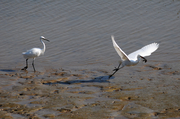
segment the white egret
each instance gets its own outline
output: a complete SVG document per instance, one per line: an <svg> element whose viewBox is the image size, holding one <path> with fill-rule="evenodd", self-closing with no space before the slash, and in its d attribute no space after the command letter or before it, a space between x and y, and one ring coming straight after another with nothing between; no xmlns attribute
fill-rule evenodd
<svg viewBox="0 0 180 119"><path fill-rule="evenodd" d="M108 77L111 78L117 71L125 66L133 66L138 64L141 59L141 57L146 64L147 60L143 57L148 56L152 55L150 54L152 53L158 49L159 45L158 43L154 43L147 45L136 51L131 53L128 55L126 55L126 54L117 44L114 39L114 36L111 36L113 44L114 47L119 56L120 56L121 60L119 63L118 67L113 70L115 72Z"/></svg>
<svg viewBox="0 0 180 119"><path fill-rule="evenodd" d="M42 50L41 48L33 48L27 51L22 53L22 54L26 60L26 66L22 69L20 70L26 70L28 67L28 59L33 58L32 65L35 73L36 71L34 65L34 61L36 57L40 57L39 56L44 54L46 48L45 44L42 40L50 41L47 39L43 36L42 37L41 35L40 40L43 45L43 46Z"/></svg>

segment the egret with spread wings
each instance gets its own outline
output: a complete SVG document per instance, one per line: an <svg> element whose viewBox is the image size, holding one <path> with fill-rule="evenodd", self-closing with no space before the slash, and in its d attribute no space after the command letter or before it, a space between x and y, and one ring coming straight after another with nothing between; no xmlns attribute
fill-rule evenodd
<svg viewBox="0 0 180 119"><path fill-rule="evenodd" d="M115 67L114 71L113 69L114 73L109 76L110 79L117 71L125 66L133 66L138 64L141 59L142 58L144 62L148 62L147 61L144 57L146 56L150 56L151 54L152 53L158 49L159 45L158 43L152 43L143 47L140 49L127 55L126 54L117 44L114 39L114 36L111 36L113 44L114 47L116 51L120 57L121 59L117 68Z"/></svg>

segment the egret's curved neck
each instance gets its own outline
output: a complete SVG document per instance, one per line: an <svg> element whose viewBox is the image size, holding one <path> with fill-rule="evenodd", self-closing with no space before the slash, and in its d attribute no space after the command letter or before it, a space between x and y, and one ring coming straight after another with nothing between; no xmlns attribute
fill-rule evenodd
<svg viewBox="0 0 180 119"><path fill-rule="evenodd" d="M138 64L141 59L140 55L138 55L137 58L137 62Z"/></svg>
<svg viewBox="0 0 180 119"><path fill-rule="evenodd" d="M44 54L46 48L45 44L42 40L41 38L40 40L43 45L43 49L40 50L42 50L42 54Z"/></svg>
<svg viewBox="0 0 180 119"><path fill-rule="evenodd" d="M137 60L131 60L131 64L130 62L131 66L137 65L135 64L138 64L141 59L140 55L138 55L137 58Z"/></svg>

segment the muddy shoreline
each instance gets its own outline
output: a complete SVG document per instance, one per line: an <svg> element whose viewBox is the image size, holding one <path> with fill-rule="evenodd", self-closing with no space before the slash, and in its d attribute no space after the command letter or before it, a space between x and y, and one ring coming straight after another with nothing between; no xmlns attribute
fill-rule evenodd
<svg viewBox="0 0 180 119"><path fill-rule="evenodd" d="M0 100L0 118L49 118L98 118L127 118L176 118L180 117L180 104L179 100L180 90L179 91L180 72L176 69L166 65L156 64L158 65L143 65L139 71L135 71L135 75L125 75L121 78L119 73L110 79L108 80L109 71L99 70L94 71L86 69L50 69L43 72L38 72L34 73L30 71L26 72L19 69L1 70L0 75L1 79ZM148 74L143 73L149 70ZM146 76L150 74L152 76Z"/></svg>

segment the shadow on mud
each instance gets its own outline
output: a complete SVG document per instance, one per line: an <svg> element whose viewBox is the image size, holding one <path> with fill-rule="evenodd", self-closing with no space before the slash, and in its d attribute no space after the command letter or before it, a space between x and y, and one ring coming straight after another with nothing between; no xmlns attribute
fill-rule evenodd
<svg viewBox="0 0 180 119"><path fill-rule="evenodd" d="M74 80L62 82L63 81L58 81L54 83L43 83L46 85L59 84L66 84L67 85L79 83L110 83L109 79L110 81L109 76L100 76L98 77L93 78L95 79L87 80Z"/></svg>
<svg viewBox="0 0 180 119"><path fill-rule="evenodd" d="M0 71L5 72L15 72L17 70L7 69L0 69Z"/></svg>

